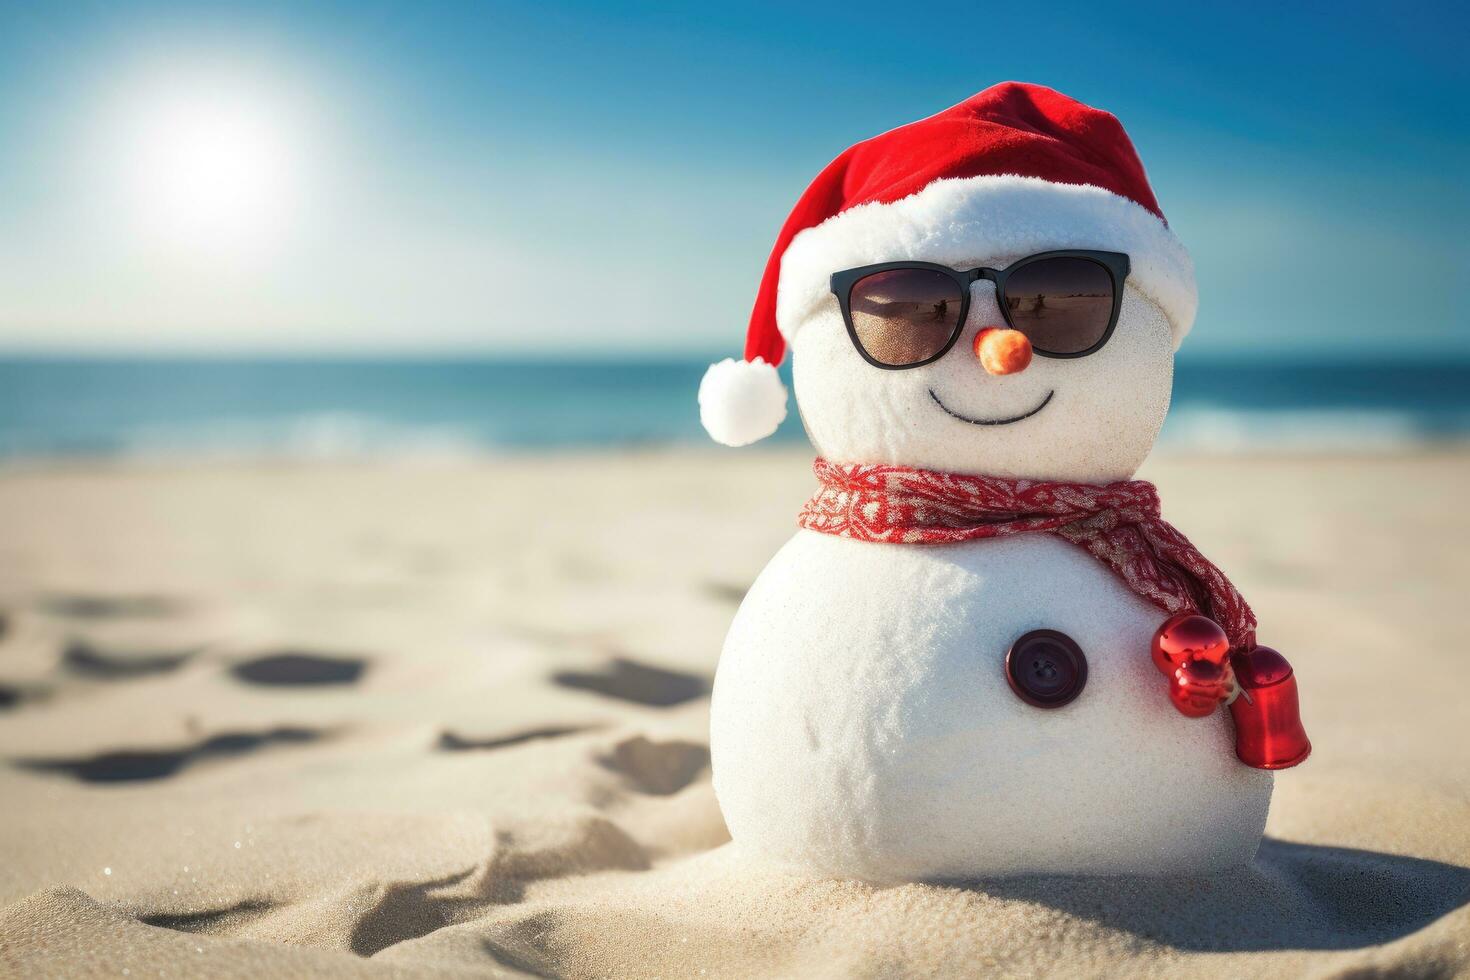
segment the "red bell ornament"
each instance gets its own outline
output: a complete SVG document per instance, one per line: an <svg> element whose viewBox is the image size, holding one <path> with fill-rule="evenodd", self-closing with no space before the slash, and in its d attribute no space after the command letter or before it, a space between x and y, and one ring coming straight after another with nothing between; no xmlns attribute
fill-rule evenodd
<svg viewBox="0 0 1470 980"><path fill-rule="evenodd" d="M1242 762L1256 768L1271 770L1290 768L1303 762L1310 754L1311 745L1301 722L1297 684L1291 666L1280 653L1269 647L1259 646L1248 653L1235 653L1230 660L1242 693L1229 705L1236 728L1236 752Z"/></svg>
<svg viewBox="0 0 1470 980"><path fill-rule="evenodd" d="M1180 712L1188 717L1206 717L1228 699L1233 689L1232 672L1229 665L1218 665L1205 660L1192 660L1179 667L1171 679L1169 690L1171 701Z"/></svg>
<svg viewBox="0 0 1470 980"><path fill-rule="evenodd" d="M1204 661L1223 667L1229 658L1230 642L1224 630L1213 620L1197 613L1185 612L1170 617L1156 632L1152 641L1151 650L1154 663L1165 676L1172 677L1179 668L1192 661Z"/></svg>

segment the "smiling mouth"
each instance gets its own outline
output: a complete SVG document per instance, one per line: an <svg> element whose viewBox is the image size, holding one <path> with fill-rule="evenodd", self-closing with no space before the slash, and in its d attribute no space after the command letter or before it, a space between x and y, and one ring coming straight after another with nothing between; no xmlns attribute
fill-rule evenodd
<svg viewBox="0 0 1470 980"><path fill-rule="evenodd" d="M982 419L972 418L955 412L943 403L933 389L929 389L929 393L934 402L945 412L953 418L972 425L991 426L1005 425L1021 421L1037 414L1049 403L1055 393L1054 389L1048 392L1039 404L1025 413L1011 417L995 419Z"/></svg>

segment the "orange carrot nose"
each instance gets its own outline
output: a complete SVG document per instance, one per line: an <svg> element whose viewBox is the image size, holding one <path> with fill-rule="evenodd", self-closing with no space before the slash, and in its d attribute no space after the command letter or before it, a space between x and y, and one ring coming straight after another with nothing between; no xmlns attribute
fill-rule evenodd
<svg viewBox="0 0 1470 980"><path fill-rule="evenodd" d="M1018 373L1025 370L1031 362L1033 354L1032 346L1026 335L1017 330L998 327L988 327L979 331L974 340L975 353L985 370L992 375L1005 375Z"/></svg>

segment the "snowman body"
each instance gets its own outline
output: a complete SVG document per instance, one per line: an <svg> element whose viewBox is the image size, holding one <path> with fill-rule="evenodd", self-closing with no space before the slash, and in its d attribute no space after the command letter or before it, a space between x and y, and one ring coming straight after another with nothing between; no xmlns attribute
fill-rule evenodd
<svg viewBox="0 0 1470 980"><path fill-rule="evenodd" d="M751 854L813 872L878 881L955 880L1026 874L1196 874L1247 865L1255 855L1269 808L1273 776L1237 760L1227 711L1198 720L1175 710L1148 649L1167 613L1132 592L1098 559L1056 535L1032 534L951 544L874 543L802 529L782 548L754 583L732 623L715 677L711 739L714 787L735 844ZM950 355L918 370L876 371L856 355L834 304L816 305L792 333L796 401L817 453L832 461L882 463L950 472L1102 484L1131 478L1154 444L1169 405L1174 345L1169 319L1157 303L1129 287L1108 346L1081 360L1036 358L1020 373L991 377L967 350L975 334L1002 319L989 283L976 284L965 334ZM1076 699L1060 708L1040 709L1019 698L1006 681L1004 659L1014 640L1037 628L1056 630L1076 641L1088 663L1088 679ZM1043 404L1042 410L1011 426L968 426L940 408L935 400L970 417L1011 417ZM960 264L954 252L935 251L923 257Z"/></svg>
<svg viewBox="0 0 1470 980"><path fill-rule="evenodd" d="M715 681L711 735L715 789L736 844L773 860L822 873L881 881L968 879L1015 874L1160 874L1214 871L1249 863L1261 838L1271 794L1272 774L1243 766L1235 758L1227 716L1188 720L1171 707L1146 650L1161 613L1125 588L1091 556L1052 536L1028 536L939 546L876 544L800 530L759 576L731 626ZM1059 710L1040 710L1015 697L1004 676L1004 656L1016 637L1044 627L1072 636L1087 656L1089 679L1077 699Z"/></svg>

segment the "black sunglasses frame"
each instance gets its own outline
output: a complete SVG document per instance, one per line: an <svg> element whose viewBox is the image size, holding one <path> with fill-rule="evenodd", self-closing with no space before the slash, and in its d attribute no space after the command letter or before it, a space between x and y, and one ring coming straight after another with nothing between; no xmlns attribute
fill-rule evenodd
<svg viewBox="0 0 1470 980"><path fill-rule="evenodd" d="M1033 348L1036 355L1061 359L1080 358L1096 352L1108 342L1116 326L1121 307L1124 283L1131 269L1129 256L1124 253L1088 250L1056 250L1034 254L1018 260L1003 269L981 267L968 270L957 270L944 265L914 261L898 261L865 266L833 273L830 280L832 292L836 295L849 336L855 348L868 363L883 370L903 370L920 367L937 361L951 350L963 332L970 303L970 286L981 278L995 283L997 301L1007 325L1015 329L1006 298L1006 281L1018 270L1037 261L1056 258L1078 258L1090 260L1106 269L1112 280L1113 298L1109 321L1099 340L1085 350L1067 353L1051 352ZM873 274L900 269L935 270L949 277L961 289L961 303L956 325L950 338L939 352L924 360L902 365L887 364L873 358L860 341L852 318L850 304L852 290L859 281Z"/></svg>

